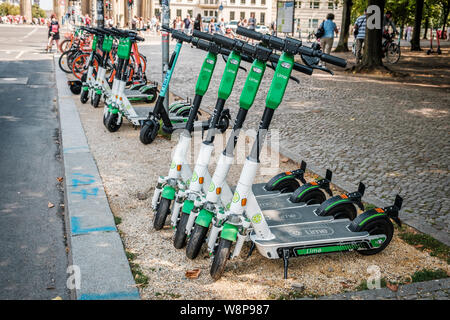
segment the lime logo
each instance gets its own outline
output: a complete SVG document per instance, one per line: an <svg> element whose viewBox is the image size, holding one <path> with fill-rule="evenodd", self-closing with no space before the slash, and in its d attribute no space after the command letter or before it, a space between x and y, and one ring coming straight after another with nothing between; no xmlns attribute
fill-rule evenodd
<svg viewBox="0 0 450 320"><path fill-rule="evenodd" d="M196 182L198 178L198 176L196 172L194 171L193 175L192 176L192 182Z"/></svg>
<svg viewBox="0 0 450 320"><path fill-rule="evenodd" d="M231 205L231 203L229 203L226 205L226 209L229 210Z"/></svg>
<svg viewBox="0 0 450 320"><path fill-rule="evenodd" d="M232 199L233 204L234 203L236 203L240 200L240 196L238 192L236 191Z"/></svg>
<svg viewBox="0 0 450 320"><path fill-rule="evenodd" d="M209 191L208 189L209 192L213 192L215 188L215 186L213 182L212 181L209 187Z"/></svg>
<svg viewBox="0 0 450 320"><path fill-rule="evenodd" d="M170 168L173 169L175 168L175 162L172 162Z"/></svg>
<svg viewBox="0 0 450 320"><path fill-rule="evenodd" d="M261 222L262 221L262 217L261 213L259 213L255 215L252 218L252 222L255 224L257 224Z"/></svg>

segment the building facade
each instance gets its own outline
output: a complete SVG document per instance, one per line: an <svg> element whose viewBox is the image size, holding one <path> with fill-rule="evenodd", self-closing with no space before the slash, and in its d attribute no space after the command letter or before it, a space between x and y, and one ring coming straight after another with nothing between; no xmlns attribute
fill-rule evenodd
<svg viewBox="0 0 450 320"><path fill-rule="evenodd" d="M335 17L334 21L340 31L340 27L342 18L342 6L339 0L308 0L306 1L294 1L294 34L298 36L300 32L303 37L310 33L315 31L323 20L325 20L328 13L333 13ZM272 12L271 21L276 21L277 11L277 0L272 0Z"/></svg>

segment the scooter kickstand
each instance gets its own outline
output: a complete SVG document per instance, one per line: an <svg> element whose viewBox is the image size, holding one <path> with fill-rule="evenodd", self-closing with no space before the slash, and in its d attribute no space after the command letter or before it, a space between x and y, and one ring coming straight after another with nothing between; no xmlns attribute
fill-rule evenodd
<svg viewBox="0 0 450 320"><path fill-rule="evenodd" d="M250 249L246 258L247 259L251 256L256 246L254 242L253 241Z"/></svg>
<svg viewBox="0 0 450 320"><path fill-rule="evenodd" d="M288 273L289 255L289 250L288 248L284 248L282 252L283 253L284 271L284 279L287 279Z"/></svg>

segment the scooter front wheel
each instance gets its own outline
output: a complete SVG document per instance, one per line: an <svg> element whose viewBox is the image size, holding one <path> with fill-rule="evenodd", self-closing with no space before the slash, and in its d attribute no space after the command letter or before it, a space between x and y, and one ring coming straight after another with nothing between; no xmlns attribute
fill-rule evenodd
<svg viewBox="0 0 450 320"><path fill-rule="evenodd" d="M89 97L89 92L88 90L84 90L82 89L80 96L80 101L84 104L88 101Z"/></svg>
<svg viewBox="0 0 450 320"><path fill-rule="evenodd" d="M204 242L208 231L208 228L205 227L197 224L196 223L192 232L186 247L186 255L189 259L193 260L197 257Z"/></svg>
<svg viewBox="0 0 450 320"><path fill-rule="evenodd" d="M143 126L140 131L140 137L139 135L140 141L144 144L149 144L153 142L157 135L159 128L159 124L152 120L146 122Z"/></svg>
<svg viewBox="0 0 450 320"><path fill-rule="evenodd" d="M105 121L105 125L109 132L114 132L118 131L121 125L121 122L118 123L118 119L119 115L118 113L109 113L106 118Z"/></svg>
<svg viewBox="0 0 450 320"><path fill-rule="evenodd" d="M165 198L161 198L161 199L154 217L153 225L155 230L161 230L164 226L167 216L170 210L171 200Z"/></svg>
<svg viewBox="0 0 450 320"><path fill-rule="evenodd" d="M99 105L101 97L101 94L99 94L95 93L93 98L92 101L92 106L95 108L97 108Z"/></svg>
<svg viewBox="0 0 450 320"><path fill-rule="evenodd" d="M210 271L210 274L213 279L216 280L220 279L225 269L226 264L229 258L231 249L232 241L221 238L220 237L219 243L214 256Z"/></svg>
<svg viewBox="0 0 450 320"><path fill-rule="evenodd" d="M180 249L184 247L186 243L186 226L189 219L189 214L183 213L182 212L180 219L180 220L177 225L173 243L176 249Z"/></svg>

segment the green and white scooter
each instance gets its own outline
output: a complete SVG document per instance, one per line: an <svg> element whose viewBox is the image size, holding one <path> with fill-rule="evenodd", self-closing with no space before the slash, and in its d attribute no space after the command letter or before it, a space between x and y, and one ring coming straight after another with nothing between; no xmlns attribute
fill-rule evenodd
<svg viewBox="0 0 450 320"><path fill-rule="evenodd" d="M222 76L218 92L218 97L208 129L206 138L202 144L192 176L189 183L189 192L193 194L200 192L202 188L207 188L210 181L210 176L207 167L213 149L214 137L220 123L220 117L224 108L225 103L232 91L234 84L241 62L241 54L236 51L231 51L227 59L226 65ZM184 181L180 177L177 172L186 166L185 159L189 144L191 138L181 135L180 138L181 143L177 144L177 149L171 165L171 169L166 184L161 184L159 180L153 198L153 203L156 210L154 217L154 229L159 230L163 227L170 209L171 203L175 199L177 191L185 189ZM200 74L197 86L204 86L202 79L202 74ZM175 206L174 211L179 210L180 202L175 202ZM228 187L228 190L224 190L224 194L228 193L231 198L232 192ZM216 58L209 57L211 61L215 64ZM173 36L177 35L177 31L171 30ZM202 65L208 67L208 63ZM183 146L179 150L178 146ZM164 177L159 179L163 181ZM209 84L210 77L207 84ZM196 92L196 98L198 97Z"/></svg>
<svg viewBox="0 0 450 320"><path fill-rule="evenodd" d="M264 183L252 185L252 192L250 196L257 199L252 199L251 203L256 206L253 210L262 212L267 220L274 224L284 224L299 223L299 214L274 215L275 209L284 208L294 208L314 204L320 204L327 199L322 189L331 196L330 182L332 177L332 172L328 169L325 178L308 183L304 180L303 175L306 169L306 164L303 160L300 169L290 172L281 173L272 178L268 183ZM212 253L226 217L225 208L230 202L221 202L219 198L223 185L226 185L226 178L234 158L234 151L240 128L244 119L239 117L244 110L240 110L236 121L234 130L228 141L226 148L220 156L208 191L205 197L197 197L189 215L189 219L186 225L186 233L189 237L186 252L188 258L193 259L198 255L212 222L213 227L208 237L208 250ZM349 194L349 203L336 205L333 209L326 212L326 214L338 218L348 218L352 220L356 217L356 209L352 203L362 207L361 198L364 192L362 184L358 193ZM249 74L240 98L240 104L246 106L252 103L258 89L255 85L256 81ZM262 79L263 72L258 73ZM303 184L300 188L299 179ZM253 71L258 70L251 66ZM275 76L272 81L277 81Z"/></svg>
<svg viewBox="0 0 450 320"><path fill-rule="evenodd" d="M354 220L342 219L334 220L333 217L321 215L321 211L326 210L327 203L305 207L317 214L317 218L309 223L287 224L269 226L264 216L261 212L249 210L258 206L252 206L252 186L259 164L260 151L275 111L282 101L294 62L294 55L300 54L319 58L323 61L343 67L347 64L345 60L325 54L318 50L302 46L301 41L290 38L282 39L274 36L266 35L244 28L238 28L238 34L257 40L283 51L276 69L274 78L269 89L266 99L266 106L260 123L256 140L242 170L230 207L225 213L226 219L220 234L218 245L214 252L210 273L213 279L219 279L223 274L227 260L238 256L246 239L250 239L261 254L265 257L271 259L283 258L286 279L289 258L302 255L356 250L363 254L374 254L384 249L389 243L393 235L393 226L390 218L400 225L398 214L401 207L402 200L398 195L394 205L383 209L379 208L367 211ZM231 255L231 247L234 242L235 246Z"/></svg>

